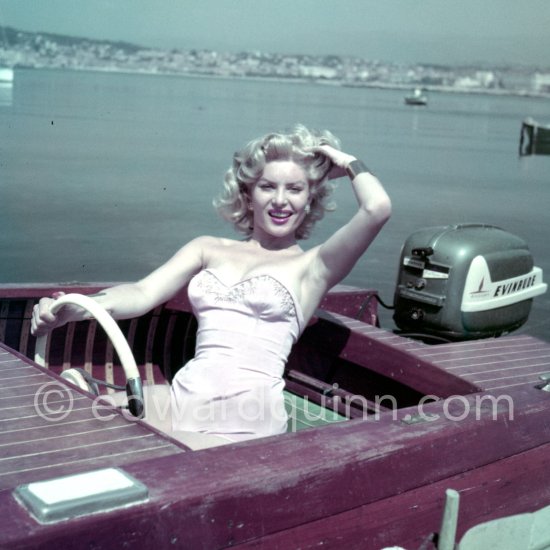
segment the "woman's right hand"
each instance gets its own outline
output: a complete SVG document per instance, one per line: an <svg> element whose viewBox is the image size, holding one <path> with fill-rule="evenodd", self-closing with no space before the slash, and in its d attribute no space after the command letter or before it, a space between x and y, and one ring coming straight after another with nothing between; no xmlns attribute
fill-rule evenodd
<svg viewBox="0 0 550 550"><path fill-rule="evenodd" d="M40 300L33 308L31 323L31 333L35 336L41 336L64 324L68 321L65 308L61 308L61 310L54 314L51 310L52 305L56 299L64 295L64 292L57 292L52 295L52 298L45 297L40 299Z"/></svg>
<svg viewBox="0 0 550 550"><path fill-rule="evenodd" d="M357 160L356 157L346 153L329 145L312 146L309 150L314 153L326 156L332 163L332 167L328 174L328 179L335 179L347 176L346 168L352 161Z"/></svg>

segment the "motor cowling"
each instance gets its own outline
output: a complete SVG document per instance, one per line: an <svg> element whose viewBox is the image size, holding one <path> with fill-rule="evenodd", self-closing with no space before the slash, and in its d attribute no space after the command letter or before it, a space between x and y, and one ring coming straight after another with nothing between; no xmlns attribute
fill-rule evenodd
<svg viewBox="0 0 550 550"><path fill-rule="evenodd" d="M448 339L463 340L496 336L516 329L525 323L529 315L533 298L547 291L541 268L535 267L532 256L524 240L492 225L474 224L462 224L424 228L411 234L403 245L394 299L395 308L394 321L399 328L406 332L437 335Z"/></svg>

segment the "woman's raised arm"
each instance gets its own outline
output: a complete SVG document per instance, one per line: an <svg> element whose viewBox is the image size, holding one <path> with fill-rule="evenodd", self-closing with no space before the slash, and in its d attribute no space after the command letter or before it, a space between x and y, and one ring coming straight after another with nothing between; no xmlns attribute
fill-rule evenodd
<svg viewBox="0 0 550 550"><path fill-rule="evenodd" d="M351 270L355 264L369 246L391 215L391 200L379 181L362 163L358 163L355 157L338 150L329 146L319 146L312 150L323 154L330 158L334 165L328 178L349 176L355 194L358 202L358 210L347 223L326 240L318 249L312 267L314 278L324 286L327 290L342 280Z"/></svg>

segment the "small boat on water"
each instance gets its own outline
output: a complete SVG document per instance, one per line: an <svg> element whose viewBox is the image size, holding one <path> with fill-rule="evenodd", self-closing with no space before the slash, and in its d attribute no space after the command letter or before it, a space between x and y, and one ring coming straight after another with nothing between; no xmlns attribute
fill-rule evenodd
<svg viewBox="0 0 550 550"><path fill-rule="evenodd" d="M416 88L410 95L405 96L404 100L405 104L409 105L422 106L426 106L428 102L427 95L420 88Z"/></svg>
<svg viewBox="0 0 550 550"><path fill-rule="evenodd" d="M132 416L128 410L102 404L95 395L67 382L61 375L74 367L123 387L126 379L115 349L96 321L75 322L52 332L45 348L45 367L33 361L37 345L29 330L32 307L39 298L60 290L87 296L108 284L0 284L0 548L122 548L134 543L141 548L289 548L306 547L379 549L388 546L435 549L448 488L461 495L456 534L459 538L478 522L533 511L550 504L550 484L545 483L550 447L550 343L525 335L507 334L526 322L533 299L547 290L523 240L492 226L474 224L423 229L411 235L403 247L395 293L395 331L379 327L377 291L338 286L328 294L291 353L285 373L289 425L287 434L193 451L182 442ZM194 352L196 324L185 289L167 303L142 317L118 323L131 349L143 384L168 382Z"/></svg>
<svg viewBox="0 0 550 550"><path fill-rule="evenodd" d="M12 68L0 67L0 106L10 107L12 105L13 101L14 73Z"/></svg>
<svg viewBox="0 0 550 550"><path fill-rule="evenodd" d="M14 73L13 68L0 66L0 84L9 84L13 83L14 77Z"/></svg>
<svg viewBox="0 0 550 550"><path fill-rule="evenodd" d="M519 156L538 155L550 155L550 125L543 125L538 123L533 119L529 117L523 121L520 135Z"/></svg>

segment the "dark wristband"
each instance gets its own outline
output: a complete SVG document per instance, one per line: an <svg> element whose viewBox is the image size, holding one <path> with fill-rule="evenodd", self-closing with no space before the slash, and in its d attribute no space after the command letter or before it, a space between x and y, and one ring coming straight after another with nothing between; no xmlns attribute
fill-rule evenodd
<svg viewBox="0 0 550 550"><path fill-rule="evenodd" d="M352 182L359 174L366 172L370 174L370 171L364 163L360 160L355 160L349 163L346 168L346 172Z"/></svg>

